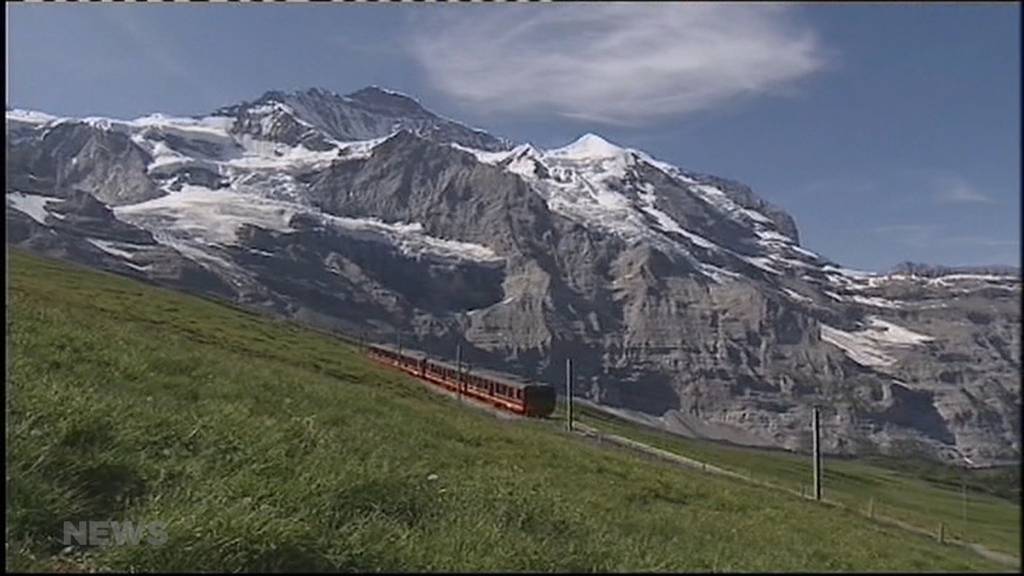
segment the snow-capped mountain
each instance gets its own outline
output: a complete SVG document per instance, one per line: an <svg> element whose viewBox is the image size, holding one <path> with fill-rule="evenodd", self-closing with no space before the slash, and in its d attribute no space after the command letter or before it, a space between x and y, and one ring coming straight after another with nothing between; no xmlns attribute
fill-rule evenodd
<svg viewBox="0 0 1024 576"><path fill-rule="evenodd" d="M240 135L247 134L255 138L293 145L302 145L311 150L329 149L335 142L370 140L383 137L402 129L442 142L452 142L484 150L498 150L509 147L509 143L484 132L438 116L425 109L413 97L376 87L368 87L345 96L320 88L288 93L270 91L254 101L225 107L214 112L214 116L232 119L230 132Z"/></svg>
<svg viewBox="0 0 1024 576"><path fill-rule="evenodd" d="M831 452L918 452L981 463L1020 458L1020 275L966 274L927 277L908 270L879 276L848 270L801 246L793 218L739 183L685 170L589 133L557 150L518 145L430 113L410 97L373 87L343 97L320 88L290 93L275 92L192 119L154 115L134 120L56 118L39 112L7 110L7 242L36 251L275 311L313 323L391 341L397 329L409 345L449 356L459 342L473 364L557 382L567 353L580 368L575 394L678 432L755 444L804 448L810 405L826 405L826 445Z"/></svg>

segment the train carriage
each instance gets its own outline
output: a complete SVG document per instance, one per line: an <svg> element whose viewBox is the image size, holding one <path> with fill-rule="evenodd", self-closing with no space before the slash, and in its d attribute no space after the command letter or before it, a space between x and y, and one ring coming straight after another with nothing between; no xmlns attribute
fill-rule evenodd
<svg viewBox="0 0 1024 576"><path fill-rule="evenodd" d="M463 366L460 373L458 366L432 358L418 351L400 350L390 346L377 344L367 347L369 356L378 361L398 368L410 374L434 384L509 411L527 416L540 417L547 416L554 410L556 399L554 389L546 384L532 382L513 376L478 368L470 370Z"/></svg>

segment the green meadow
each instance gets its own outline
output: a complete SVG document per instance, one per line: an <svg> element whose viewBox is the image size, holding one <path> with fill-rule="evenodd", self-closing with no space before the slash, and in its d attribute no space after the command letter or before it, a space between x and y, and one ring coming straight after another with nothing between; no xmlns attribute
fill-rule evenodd
<svg viewBox="0 0 1024 576"><path fill-rule="evenodd" d="M404 375L369 362L354 348L330 336L222 304L8 249L7 506L7 569L37 571L640 571L987 571L1008 569L964 548L872 521L853 511L826 507L782 491L682 468L566 434L557 420L502 420L433 392ZM952 527L959 512L956 489L865 463L827 463L826 495L858 505L869 492L877 495L881 511L930 521L947 517ZM643 434L673 450L689 450L781 483L805 481L809 473L800 458L759 454L680 440L603 419L597 426L622 426L625 434ZM62 543L63 522L109 520L165 523L168 539L164 545L86 547ZM1020 505L990 495L974 504L970 534L993 547L1013 551Z"/></svg>

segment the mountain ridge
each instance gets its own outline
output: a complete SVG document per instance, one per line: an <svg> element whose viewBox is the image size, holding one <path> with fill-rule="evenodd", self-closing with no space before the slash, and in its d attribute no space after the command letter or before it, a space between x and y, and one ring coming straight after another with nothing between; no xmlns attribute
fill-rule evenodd
<svg viewBox="0 0 1024 576"><path fill-rule="evenodd" d="M568 146L546 150L493 137L434 115L408 96L370 87L344 97L321 89L291 93L275 92L189 120L153 115L131 121L65 120L23 111L8 111L8 222L18 229L10 242L189 290L212 291L293 317L391 342L398 331L409 345L447 356L460 344L468 361L510 369L526 377L562 381L560 357L576 357L579 377L573 392L599 403L654 418L673 431L800 449L805 443L809 406L826 402L842 434L826 440L826 449L838 453L918 451L950 460L1019 460L1019 304L1019 276L922 278L851 271L801 246L795 220L739 182L691 172L587 132ZM77 216L52 209L58 200L85 193L111 208ZM100 225L121 233L121 241L95 236ZM137 241L149 233L155 244Z"/></svg>

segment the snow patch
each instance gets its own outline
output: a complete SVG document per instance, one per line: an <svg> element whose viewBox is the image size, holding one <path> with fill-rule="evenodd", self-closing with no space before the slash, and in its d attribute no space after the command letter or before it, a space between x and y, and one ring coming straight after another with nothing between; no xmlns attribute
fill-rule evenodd
<svg viewBox="0 0 1024 576"><path fill-rule="evenodd" d="M345 233L366 239L379 241L383 240L395 246L406 256L419 259L425 256L438 256L462 260L470 260L482 262L496 262L505 260L489 248L478 244L438 238L425 233L423 225L419 223L387 223L375 218L351 218L320 214L321 221Z"/></svg>
<svg viewBox="0 0 1024 576"><path fill-rule="evenodd" d="M8 122L18 122L36 125L41 125L61 119L55 116L41 112L21 109L6 110L5 118Z"/></svg>
<svg viewBox="0 0 1024 576"><path fill-rule="evenodd" d="M834 300L839 302L843 302L844 301L844 297L836 293L831 291L823 290L823 293Z"/></svg>
<svg viewBox="0 0 1024 576"><path fill-rule="evenodd" d="M830 264L827 264L822 267L823 271L837 274L843 277L855 279L866 280L877 276L876 274L869 272L857 270L835 266Z"/></svg>
<svg viewBox="0 0 1024 576"><path fill-rule="evenodd" d="M771 219L757 211L748 208L744 208L740 211L753 220L763 223L768 224L773 224ZM784 239L789 239L785 235L777 234Z"/></svg>
<svg viewBox="0 0 1024 576"><path fill-rule="evenodd" d="M759 228L754 231L757 236L763 240L787 243L793 242L791 238L774 230L768 230Z"/></svg>
<svg viewBox="0 0 1024 576"><path fill-rule="evenodd" d="M245 224L282 232L292 232L291 219L297 214L304 214L317 219L324 224L347 234L393 244L405 255L416 258L431 256L487 262L504 260L490 249L481 245L434 237L424 233L424 227L418 223L387 223L371 218L344 218L321 213L307 206L292 202L259 197L227 190L212 190L198 186L186 185L178 192L133 205L115 207L115 213L119 219L153 231L160 230L168 233L176 241L174 246L191 257L219 262L223 259L196 255L197 245L234 245L238 243L237 232Z"/></svg>
<svg viewBox="0 0 1024 576"><path fill-rule="evenodd" d="M951 282L966 280L971 281L998 282L1003 282L1009 280L1020 280L1018 277L1010 275L994 275L972 274L950 274L938 277L927 280L929 284L947 284Z"/></svg>
<svg viewBox="0 0 1024 576"><path fill-rule="evenodd" d="M882 342L887 342L896 345L907 345L905 346L917 345L934 340L933 337L918 333L884 320L877 317L869 317L868 320L871 331L873 331L873 338Z"/></svg>
<svg viewBox="0 0 1024 576"><path fill-rule="evenodd" d="M691 233L682 228L679 224L666 213L655 207L657 197L652 186L646 183L642 188L638 195L642 203L641 210L651 215L662 229L668 232L674 232L683 235L695 243L706 248L713 248L718 246L708 240L696 234Z"/></svg>
<svg viewBox="0 0 1024 576"><path fill-rule="evenodd" d="M459 144L455 142L452 142L447 145L453 148L474 155L479 162L495 165L515 155L520 148L519 146L510 151L507 150L494 152L476 149Z"/></svg>
<svg viewBox="0 0 1024 576"><path fill-rule="evenodd" d="M814 302L812 298L808 297L788 288L782 287L781 290L787 295L791 298L798 301L812 303Z"/></svg>
<svg viewBox="0 0 1024 576"><path fill-rule="evenodd" d="M111 255L130 260L135 255L133 251L124 249L130 246L137 249L134 245L126 243L116 242L91 238L87 238L87 241L101 250Z"/></svg>
<svg viewBox="0 0 1024 576"><path fill-rule="evenodd" d="M864 366L882 368L893 364L897 361L891 356L882 351L875 342L860 333L852 333L843 331L821 323L820 330L821 339L842 349L852 360Z"/></svg>
<svg viewBox="0 0 1024 576"><path fill-rule="evenodd" d="M193 185L184 185L180 191L143 202L114 208L115 215L120 219L147 229L172 228L177 231L218 244L233 244L237 241L236 232L243 225L248 224L279 231L291 231L289 224L291 217L302 207L285 202L276 201L226 190L215 190Z"/></svg>
<svg viewBox="0 0 1024 576"><path fill-rule="evenodd" d="M49 214L45 207L48 203L61 201L63 199L34 194L17 192L7 193L6 197L11 206L17 210L24 213L40 224L45 224L45 218Z"/></svg>
<svg viewBox="0 0 1024 576"><path fill-rule="evenodd" d="M891 300L879 297L873 297L857 295L852 295L847 297L853 301L864 305L882 308L898 309L903 307L901 303Z"/></svg>
<svg viewBox="0 0 1024 576"><path fill-rule="evenodd" d="M743 260L761 269L773 274L780 275L783 273L771 266L776 262L773 259L765 257L755 257L741 256L737 255Z"/></svg>
<svg viewBox="0 0 1024 576"><path fill-rule="evenodd" d="M744 278L741 274L724 269L714 265L702 262L698 262L698 267L704 274L710 277L716 282L720 284L732 280L740 280Z"/></svg>
<svg viewBox="0 0 1024 576"><path fill-rule="evenodd" d="M587 133L565 147L547 151L547 155L570 160L584 161L614 157L624 155L627 150L612 143L593 133Z"/></svg>
<svg viewBox="0 0 1024 576"><path fill-rule="evenodd" d="M797 245L793 244L794 245L790 245L790 250L791 249L804 255L814 259L818 259L819 255L811 251Z"/></svg>
<svg viewBox="0 0 1024 576"><path fill-rule="evenodd" d="M851 359L862 365L872 367L885 367L894 364L897 360L889 352L919 345L934 339L929 336L921 334L872 316L868 318L868 326L863 330L855 332L846 332L821 323L821 339L844 350Z"/></svg>

